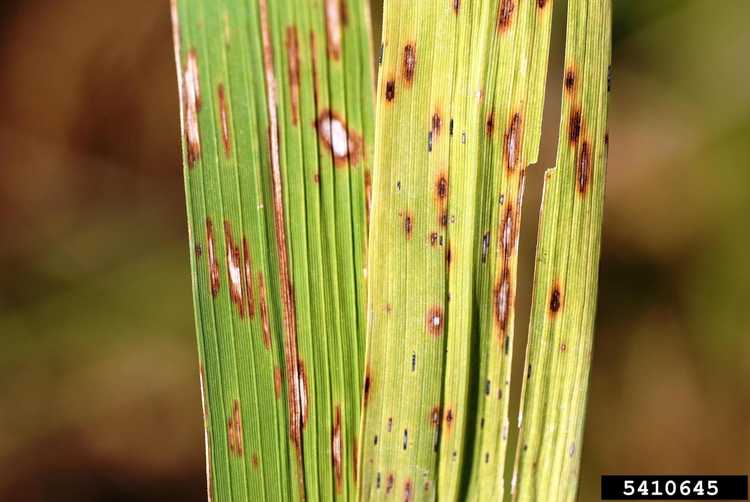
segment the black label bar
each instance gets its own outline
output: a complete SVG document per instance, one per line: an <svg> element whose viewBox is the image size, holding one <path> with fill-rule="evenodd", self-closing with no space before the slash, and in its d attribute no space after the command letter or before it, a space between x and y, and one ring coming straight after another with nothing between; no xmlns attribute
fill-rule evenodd
<svg viewBox="0 0 750 502"><path fill-rule="evenodd" d="M601 500L748 500L748 475L687 475L683 476L661 475L603 475L601 479Z"/></svg>

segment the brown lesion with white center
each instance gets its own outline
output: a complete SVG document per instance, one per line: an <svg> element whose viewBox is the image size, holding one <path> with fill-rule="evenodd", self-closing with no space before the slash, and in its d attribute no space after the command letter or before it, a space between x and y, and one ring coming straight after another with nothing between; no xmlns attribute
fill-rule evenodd
<svg viewBox="0 0 750 502"><path fill-rule="evenodd" d="M501 338L505 336L511 307L512 297L512 290L510 280L510 270L506 265L502 270L499 281L496 284L493 292L494 298L494 302L495 324L497 329L500 333Z"/></svg>
<svg viewBox="0 0 750 502"><path fill-rule="evenodd" d="M308 380L304 362L300 359L297 366L298 370L298 381L299 397L300 409L301 425L303 429L306 427L308 416Z"/></svg>
<svg viewBox="0 0 750 502"><path fill-rule="evenodd" d="M434 306L428 310L426 322L428 333L434 337L438 337L443 334L445 322L443 308L440 306Z"/></svg>
<svg viewBox="0 0 750 502"><path fill-rule="evenodd" d="M219 104L220 122L223 147L224 147L225 156L229 158L231 154L231 144L229 128L229 122L227 104L226 92L223 84L219 84L217 91Z"/></svg>
<svg viewBox="0 0 750 502"><path fill-rule="evenodd" d="M224 224L226 253L227 273L229 285L230 297L232 302L236 307L240 318L244 317L243 273L241 266L241 258L239 246L234 239L230 223L226 220Z"/></svg>
<svg viewBox="0 0 750 502"><path fill-rule="evenodd" d="M235 399L233 405L231 414L227 421L228 446L231 454L235 456L242 456L244 452L242 420L239 400Z"/></svg>
<svg viewBox="0 0 750 502"><path fill-rule="evenodd" d="M406 44L403 51L403 64L402 75L406 87L409 87L413 81L417 62L416 55L416 43L412 41Z"/></svg>
<svg viewBox="0 0 750 502"><path fill-rule="evenodd" d="M326 150L330 152L337 167L355 167L360 161L363 154L363 140L362 136L349 128L343 118L337 113L331 110L323 110L314 124L320 141Z"/></svg>
<svg viewBox="0 0 750 502"><path fill-rule="evenodd" d="M504 152L507 169L512 172L517 168L521 156L522 142L521 144L523 122L521 114L517 112L512 115L504 140L505 145Z"/></svg>
<svg viewBox="0 0 750 502"><path fill-rule="evenodd" d="M325 15L329 57L334 60L339 60L341 55L341 43L342 39L341 18L341 14L339 0L324 0L325 4Z"/></svg>
<svg viewBox="0 0 750 502"><path fill-rule="evenodd" d="M199 71L197 61L197 51L193 48L187 52L187 59L184 70L183 85L183 91L186 143L187 141L187 158L189 167L193 167L195 162L201 157L201 145L199 129L198 116L202 106L199 76Z"/></svg>

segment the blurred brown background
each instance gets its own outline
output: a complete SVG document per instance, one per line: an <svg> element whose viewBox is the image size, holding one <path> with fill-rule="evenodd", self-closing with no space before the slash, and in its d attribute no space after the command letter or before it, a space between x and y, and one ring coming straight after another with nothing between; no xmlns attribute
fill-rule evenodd
<svg viewBox="0 0 750 502"><path fill-rule="evenodd" d="M99 2L88 0L4 0L0 5L0 291L0 500L205 500L202 434L179 147L177 93L167 1L139 0ZM750 95L749 91L750 3L745 0L615 0L613 89L610 106L611 141L596 342L579 500L596 500L601 473L747 473L750 469L750 154ZM557 0L542 154L527 179L520 283L530 282L543 169L553 165L559 112L564 1ZM520 289L518 331L526 331L529 290ZM375 21L379 19L380 1L374 0Z"/></svg>

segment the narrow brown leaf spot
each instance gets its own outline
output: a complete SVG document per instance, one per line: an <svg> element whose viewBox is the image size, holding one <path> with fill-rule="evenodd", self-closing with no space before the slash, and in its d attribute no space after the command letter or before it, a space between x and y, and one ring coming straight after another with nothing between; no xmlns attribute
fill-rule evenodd
<svg viewBox="0 0 750 502"><path fill-rule="evenodd" d="M271 341L270 324L266 294L264 279L262 272L258 272L258 284L259 304L263 335L263 342L265 347L270 350L271 346Z"/></svg>
<svg viewBox="0 0 750 502"><path fill-rule="evenodd" d="M452 409L448 408L445 415L445 425L446 433L451 433L454 417L454 413Z"/></svg>
<svg viewBox="0 0 750 502"><path fill-rule="evenodd" d="M461 4L461 0L453 0L453 10L455 15L457 16L459 13Z"/></svg>
<svg viewBox="0 0 750 502"><path fill-rule="evenodd" d="M385 98L387 102L392 102L395 97L395 81L393 80L389 80L386 82L385 93Z"/></svg>
<svg viewBox="0 0 750 502"><path fill-rule="evenodd" d="M319 116L315 123L319 138L322 144L332 155L334 160L334 164L339 167L354 167L360 162L363 150L363 139L361 135L356 133L349 128L341 116L330 110L323 110Z"/></svg>
<svg viewBox="0 0 750 502"><path fill-rule="evenodd" d="M494 109L487 114L486 124L486 128L485 128L487 136L492 137L494 130Z"/></svg>
<svg viewBox="0 0 750 502"><path fill-rule="evenodd" d="M564 80L565 89L569 94L573 93L575 89L576 79L576 75L574 69L571 67L567 69Z"/></svg>
<svg viewBox="0 0 750 502"><path fill-rule="evenodd" d="M432 117L431 121L431 125L432 131L434 136L439 136L441 130L442 122L441 116L439 111L435 111Z"/></svg>
<svg viewBox="0 0 750 502"><path fill-rule="evenodd" d="M412 502L414 493L413 492L413 485L411 479L407 479L405 482L404 487L404 502Z"/></svg>
<svg viewBox="0 0 750 502"><path fill-rule="evenodd" d="M222 139L225 154L226 158L230 157L231 151L231 145L228 121L228 115L224 85L219 83L218 88L218 96L219 104L220 120Z"/></svg>
<svg viewBox="0 0 750 502"><path fill-rule="evenodd" d="M505 159L509 170L515 170L521 153L522 119L520 113L514 113L512 117L507 131L505 135Z"/></svg>
<svg viewBox="0 0 750 502"><path fill-rule="evenodd" d="M343 487L342 458L341 437L341 413L340 406L336 405L334 414L334 418L332 434L332 459L335 477L336 493L341 494Z"/></svg>
<svg viewBox="0 0 750 502"><path fill-rule="evenodd" d="M547 0L538 0L537 3L539 9L544 9L547 4Z"/></svg>
<svg viewBox="0 0 750 502"><path fill-rule="evenodd" d="M582 120L581 111L578 107L570 111L571 113L569 123L569 140L571 144L576 145L580 137L582 124Z"/></svg>
<svg viewBox="0 0 750 502"><path fill-rule="evenodd" d="M372 376L371 369L369 365L367 365L363 388L363 403L365 408L368 404L372 388Z"/></svg>
<svg viewBox="0 0 750 502"><path fill-rule="evenodd" d="M436 184L436 193L438 201L443 202L447 198L448 194L448 180L445 172L440 172L437 177Z"/></svg>
<svg viewBox="0 0 750 502"><path fill-rule="evenodd" d="M514 10L515 10L515 0L500 0L498 11L497 29L502 33L506 32L509 28L512 23Z"/></svg>
<svg viewBox="0 0 750 502"><path fill-rule="evenodd" d="M247 310L249 319L253 319L255 315L255 303L252 276L252 261L247 241L245 237L243 237L242 242L243 249L244 279L244 290L246 297Z"/></svg>
<svg viewBox="0 0 750 502"><path fill-rule="evenodd" d="M550 316L554 318L561 307L561 293L559 283L555 282L553 285L550 295L550 300L549 304Z"/></svg>
<svg viewBox="0 0 750 502"><path fill-rule="evenodd" d="M439 219L439 223L441 227L447 227L449 221L449 217L447 211L442 211L440 214Z"/></svg>
<svg viewBox="0 0 750 502"><path fill-rule="evenodd" d="M231 416L227 419L227 425L228 443L230 452L236 456L243 456L243 442L242 421L239 401L235 398L233 405Z"/></svg>
<svg viewBox="0 0 750 502"><path fill-rule="evenodd" d="M435 428L439 426L441 419L441 409L439 405L434 405L430 412L429 421L431 426Z"/></svg>
<svg viewBox="0 0 750 502"><path fill-rule="evenodd" d="M280 134L278 124L278 104L276 94L277 83L274 69L273 48L268 8L268 0L258 0L258 7L263 53L263 62L269 145L271 187L276 250L278 260L278 274L277 281L282 309L282 341L289 399L287 403L289 431L289 435L295 451L298 470L297 480L303 493L304 485L299 402L297 356L296 316L288 251L284 210L281 158L279 140Z"/></svg>
<svg viewBox="0 0 750 502"><path fill-rule="evenodd" d="M413 230L413 215L407 211L403 218L403 225L407 240L409 240L412 238Z"/></svg>
<svg viewBox="0 0 750 502"><path fill-rule="evenodd" d="M389 473L386 479L386 495L390 494L393 488L395 480L394 474L393 473Z"/></svg>
<svg viewBox="0 0 750 502"><path fill-rule="evenodd" d="M516 241L517 231L515 223L514 205L510 202L506 205L504 216L501 223L502 224L501 233L501 245L503 253L506 258L510 257L514 250Z"/></svg>
<svg viewBox="0 0 750 502"><path fill-rule="evenodd" d="M486 231L483 235L482 239L481 258L481 263L486 263L487 254L489 250L490 237L490 233Z"/></svg>
<svg viewBox="0 0 750 502"><path fill-rule="evenodd" d="M590 173L590 158L589 143L585 141L581 144L581 149L577 161L577 190L581 195L585 195L588 189Z"/></svg>
<svg viewBox="0 0 750 502"><path fill-rule="evenodd" d="M427 330L429 334L435 337L439 337L443 333L444 327L444 317L443 308L439 306L434 306L428 310L426 319L427 325Z"/></svg>
<svg viewBox="0 0 750 502"><path fill-rule="evenodd" d="M195 254L197 258L201 258L203 253L202 246L198 243L196 243L194 248Z"/></svg>
<svg viewBox="0 0 750 502"><path fill-rule="evenodd" d="M349 18L346 0L339 0L340 16L341 21L341 25L345 27L348 26Z"/></svg>
<svg viewBox="0 0 750 502"><path fill-rule="evenodd" d="M274 367L274 389L275 399L279 399L281 396L282 377L281 368L277 367Z"/></svg>
<svg viewBox="0 0 750 502"><path fill-rule="evenodd" d="M439 236L437 232L431 232L429 238L431 247L435 247L439 241Z"/></svg>
<svg viewBox="0 0 750 502"><path fill-rule="evenodd" d="M499 282L495 286L493 293L494 297L494 305L495 323L496 327L500 332L501 338L505 335L510 308L511 301L510 280L510 270L506 266L502 272Z"/></svg>
<svg viewBox="0 0 750 502"><path fill-rule="evenodd" d="M403 62L403 76L406 86L409 87L414 77L416 62L416 48L414 42L410 42L404 47Z"/></svg>
<svg viewBox="0 0 750 502"><path fill-rule="evenodd" d="M206 225L208 249L208 261L209 265L211 293L214 298L217 296L220 286L219 277L219 269L216 255L214 238L213 225L211 220L207 217L206 221Z"/></svg>
<svg viewBox="0 0 750 502"><path fill-rule="evenodd" d="M253 469L257 470L259 467L259 459L257 453L253 453L251 458L251 462Z"/></svg>
<svg viewBox="0 0 750 502"><path fill-rule="evenodd" d="M342 34L341 29L341 20L339 0L325 0L325 9L326 27L328 43L328 55L334 60L340 59Z"/></svg>
<svg viewBox="0 0 750 502"><path fill-rule="evenodd" d="M298 377L299 399L301 422L303 430L306 426L308 418L308 391L307 393L308 385L307 375L303 361L299 360L298 363Z"/></svg>
<svg viewBox="0 0 750 502"><path fill-rule="evenodd" d="M604 143L607 150L608 152L609 142L609 136L608 129L605 133L604 139Z"/></svg>
<svg viewBox="0 0 750 502"><path fill-rule="evenodd" d="M198 116L202 106L200 89L199 72L197 62L197 51L193 48L188 51L183 81L183 104L185 119L185 129L187 148L187 157L189 167L193 167L195 162L201 157L201 144L199 131Z"/></svg>
<svg viewBox="0 0 750 502"><path fill-rule="evenodd" d="M299 47L298 34L296 26L288 26L286 30L286 38L285 42L287 53L288 75L290 86L291 116L293 125L297 125L299 120Z"/></svg>
<svg viewBox="0 0 750 502"><path fill-rule="evenodd" d="M230 223L225 220L224 226L226 249L226 257L228 281L231 301L237 308L240 318L244 317L243 285L243 280L240 261L240 253L239 246L235 243L232 232Z"/></svg>
<svg viewBox="0 0 750 502"><path fill-rule="evenodd" d="M450 243L446 246L446 250L445 257L447 267L450 268L451 260L452 259Z"/></svg>

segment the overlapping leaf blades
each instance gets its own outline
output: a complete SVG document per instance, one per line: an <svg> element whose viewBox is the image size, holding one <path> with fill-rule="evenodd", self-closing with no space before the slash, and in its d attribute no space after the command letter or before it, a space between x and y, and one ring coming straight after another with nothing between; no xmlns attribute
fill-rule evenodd
<svg viewBox="0 0 750 502"><path fill-rule="evenodd" d="M365 500L395 495L400 498L487 499L502 494L515 300L517 243L525 169L537 159L551 20L551 3L532 1L441 2L388 0L384 7L383 54L378 87L370 264L367 370L363 430L362 484L359 490Z"/></svg>
<svg viewBox="0 0 750 502"><path fill-rule="evenodd" d="M514 316L518 232L525 168L536 161L546 71L552 1L406 2L391 0L385 6L383 61L379 76L375 154L376 164L371 241L370 273L366 409L363 422L363 499L397 496L447 500L489 500L509 495L503 479L509 425L507 420ZM608 0L570 0L564 100L557 170L548 171L538 253L530 340L525 374L520 437L511 492L521 500L571 500L575 498L593 329L606 158L606 89L610 50L610 5Z"/></svg>
<svg viewBox="0 0 750 502"><path fill-rule="evenodd" d="M537 159L549 44L552 0L386 1L378 92L378 121L375 133L375 177L367 304L368 350L363 366L366 228L372 124L370 54L366 12L360 1L183 0L173 6L184 137L183 144L209 473L209 494L223 500L377 498L487 500L509 495L504 480L515 300L517 249L525 171ZM514 475L509 491L520 500L570 500L575 499L593 327L607 147L606 112L611 23L610 0L569 0L568 40L557 167L547 172L537 254L533 306ZM364 372L359 471L357 465L360 382Z"/></svg>
<svg viewBox="0 0 750 502"><path fill-rule="evenodd" d="M372 125L372 69L366 5L360 1L179 0L172 3L182 107L184 168L191 246L191 261L206 432L209 495L219 500L324 500L353 498L364 337L364 279L366 236L366 183L369 178Z"/></svg>

